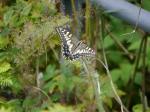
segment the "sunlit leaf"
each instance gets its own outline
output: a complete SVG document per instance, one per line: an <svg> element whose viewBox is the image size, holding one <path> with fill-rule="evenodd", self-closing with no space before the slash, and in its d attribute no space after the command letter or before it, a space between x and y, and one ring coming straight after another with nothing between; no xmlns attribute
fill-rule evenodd
<svg viewBox="0 0 150 112"><path fill-rule="evenodd" d="M136 41L130 45L128 49L131 50L135 50L139 48L140 42L141 41Z"/></svg>
<svg viewBox="0 0 150 112"><path fill-rule="evenodd" d="M6 108L2 106L0 109L0 112L12 112L11 106L10 108Z"/></svg>
<svg viewBox="0 0 150 112"><path fill-rule="evenodd" d="M80 111L78 111L72 107L70 106L66 106L68 105L64 106L60 104L56 104L53 106L49 107L49 111L47 112L76 112L74 111L78 112Z"/></svg>
<svg viewBox="0 0 150 112"><path fill-rule="evenodd" d="M142 112L143 110L143 105L141 104L137 104L133 106L132 111L135 112ZM150 108L149 107L146 111L146 112L150 112Z"/></svg>
<svg viewBox="0 0 150 112"><path fill-rule="evenodd" d="M2 62L1 64L0 62L0 73L2 73L7 71L12 68L11 67L10 63L6 62Z"/></svg>

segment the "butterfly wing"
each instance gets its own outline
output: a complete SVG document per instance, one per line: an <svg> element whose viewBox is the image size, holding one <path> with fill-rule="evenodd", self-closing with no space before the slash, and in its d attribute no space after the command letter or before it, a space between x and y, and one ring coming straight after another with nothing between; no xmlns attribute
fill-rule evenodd
<svg viewBox="0 0 150 112"><path fill-rule="evenodd" d="M62 26L58 27L57 26L56 30L58 33L61 39L62 43L62 52L63 56L71 60L75 59L74 58L73 54L72 56L73 51L77 46L79 42L75 37L74 39L69 29L64 27L60 27Z"/></svg>
<svg viewBox="0 0 150 112"><path fill-rule="evenodd" d="M89 47L81 41L80 42L80 43L74 51L73 54L73 56L78 58L83 57L95 57L95 51Z"/></svg>
<svg viewBox="0 0 150 112"><path fill-rule="evenodd" d="M85 44L77 39L78 38L73 37L69 29L64 27L60 27L62 26L58 27L57 26L56 30L61 38L62 44L62 52L63 56L71 60L73 60L77 59L81 57L89 57L87 56L93 57L95 56L95 52Z"/></svg>

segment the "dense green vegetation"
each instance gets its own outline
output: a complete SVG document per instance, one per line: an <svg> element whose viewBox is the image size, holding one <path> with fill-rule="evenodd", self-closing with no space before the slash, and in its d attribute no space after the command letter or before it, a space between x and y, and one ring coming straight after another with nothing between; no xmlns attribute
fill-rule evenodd
<svg viewBox="0 0 150 112"><path fill-rule="evenodd" d="M150 52L149 35L139 29L134 33L126 35L121 35L127 33L132 32L133 28L120 20L113 17L108 13L102 12L102 10L96 6L91 6L90 2L87 0L85 4L88 7L83 7L77 11L73 0L71 0L72 14L72 19L67 14L66 16L58 9L61 9L61 3L55 3L50 0L26 0L6 1L2 0L0 10L0 112L92 112L103 111L103 109L107 112L120 112L121 104L118 98L120 98L124 106L124 110L128 109L129 111L136 112L142 112L143 109L147 109L143 112L150 112L149 106L150 100ZM81 40L85 40L87 44L95 49L96 53L96 57L94 58L84 59L72 62L66 60L61 57L61 43L60 38L56 32L55 27L66 24L66 22L70 24L74 35L77 35ZM150 5L148 0L144 0L143 4L145 9L149 9ZM100 94L97 84L100 84ZM107 58L108 68L105 61Z"/></svg>

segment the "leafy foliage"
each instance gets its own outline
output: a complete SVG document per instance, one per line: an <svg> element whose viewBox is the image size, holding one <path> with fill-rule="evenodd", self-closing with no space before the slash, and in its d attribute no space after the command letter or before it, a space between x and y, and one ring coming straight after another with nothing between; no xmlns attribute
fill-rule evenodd
<svg viewBox="0 0 150 112"><path fill-rule="evenodd" d="M56 104L52 107L50 107L48 112L60 112L58 111L65 112L69 112L80 111L78 110L74 110L73 107L68 107L70 106L66 107L65 107L59 104Z"/></svg>
<svg viewBox="0 0 150 112"><path fill-rule="evenodd" d="M94 78L95 71L99 77L100 73L100 86L101 90L100 99L105 105L106 110L113 111L120 111L117 103L113 100L116 98L111 85L111 81L105 72L105 70L96 58L95 63L88 61L87 65L89 68L87 73L84 66L84 61L72 62L68 62L61 57L60 49L61 43L59 38L55 31L55 27L68 23L72 24L73 34L81 35L81 39L92 42L88 44L94 45L97 51L97 58L102 57L100 33L103 33L104 38L102 43L107 57L110 72L118 94L122 98L125 105L129 105L128 109L134 112L141 112L143 108L140 100L141 98L140 92L143 85L143 58L138 59L139 63L135 71L136 62L141 41L142 33L137 31L138 32L125 36L121 35L125 33L133 30L129 25L107 14L101 15L98 13L102 13L100 9L95 8L95 6L90 8L88 0L86 4L88 7L83 7L82 14L80 13L81 9L77 11L73 5L75 5L72 1L73 17L71 19L60 12L62 3L56 3L52 0L17 0L6 6L0 7L0 85L0 112L60 112L96 112L98 108L98 104L95 93L92 80L87 74L91 74ZM146 51L146 56L144 56L144 50L142 50L141 57L145 57L145 95L148 96L150 92L148 88L149 80L150 52L149 45L148 43ZM100 20L101 16L104 16L104 27L100 28ZM149 9L148 0L144 0L144 8ZM69 11L67 6L66 12L71 12ZM147 105L147 112L149 111L149 107ZM105 31L101 31L102 28ZM80 30L82 34L79 34ZM133 97L129 95L135 95ZM148 37L147 44L149 41Z"/></svg>

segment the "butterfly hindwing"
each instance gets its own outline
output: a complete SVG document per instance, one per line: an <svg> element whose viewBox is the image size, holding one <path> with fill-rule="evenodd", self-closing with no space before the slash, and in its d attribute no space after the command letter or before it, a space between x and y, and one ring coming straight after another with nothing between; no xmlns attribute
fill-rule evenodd
<svg viewBox="0 0 150 112"><path fill-rule="evenodd" d="M74 50L73 54L75 55L79 55L79 57L90 56L90 57L94 57L95 55L94 49L93 51L91 48L90 48L85 44L81 41L80 40L80 45L78 45L78 47Z"/></svg>
<svg viewBox="0 0 150 112"><path fill-rule="evenodd" d="M85 44L77 39L77 38L74 37L70 31L70 29L63 27L59 26L61 27L57 27L56 30L58 32L62 42L62 53L65 58L72 60L78 59L78 58L86 56L94 56L95 54L95 52Z"/></svg>

